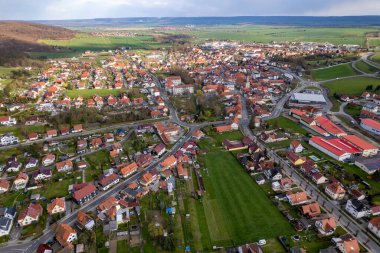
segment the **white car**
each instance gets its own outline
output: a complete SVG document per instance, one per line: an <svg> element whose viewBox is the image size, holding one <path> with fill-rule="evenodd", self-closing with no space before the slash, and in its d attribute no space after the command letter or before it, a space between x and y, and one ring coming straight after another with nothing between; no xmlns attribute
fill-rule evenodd
<svg viewBox="0 0 380 253"><path fill-rule="evenodd" d="M266 245L266 240L264 239L262 239L258 241L258 245L261 246Z"/></svg>

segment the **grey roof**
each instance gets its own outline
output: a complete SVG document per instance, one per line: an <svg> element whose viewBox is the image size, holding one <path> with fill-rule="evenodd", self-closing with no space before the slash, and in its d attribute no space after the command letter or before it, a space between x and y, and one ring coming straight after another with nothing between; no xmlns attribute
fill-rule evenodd
<svg viewBox="0 0 380 253"><path fill-rule="evenodd" d="M326 101L323 95L322 94L318 94L300 93L295 93L291 96L291 100L295 100L301 102L311 102L326 103Z"/></svg>

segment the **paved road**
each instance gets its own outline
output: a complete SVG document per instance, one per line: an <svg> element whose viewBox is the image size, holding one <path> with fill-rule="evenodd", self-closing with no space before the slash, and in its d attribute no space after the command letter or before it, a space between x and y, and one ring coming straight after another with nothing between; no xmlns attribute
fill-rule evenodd
<svg viewBox="0 0 380 253"><path fill-rule="evenodd" d="M152 122L148 120L144 120L142 121L138 121L127 123L119 123L104 127L90 130L85 130L81 132L77 133L73 133L65 135L61 135L56 137L39 139L34 141L27 141L19 143L14 145L0 146L0 150L4 150L21 147L22 146L26 146L39 143L43 143L49 141L61 141L81 136L89 135L101 132L108 131L120 128L136 127L137 126L147 122ZM167 117L162 117L154 120L158 121L164 121L168 119Z"/></svg>
<svg viewBox="0 0 380 253"><path fill-rule="evenodd" d="M360 242L372 253L380 252L380 247L377 243L378 241L373 235L367 236L367 224L361 224L347 215L340 206L330 199L313 184L306 179L295 169L290 166L287 161L277 155L273 150L269 149L262 143L258 140L249 127L249 114L244 109L240 126L241 131L247 136L248 136L258 144L260 148L268 150L267 155L271 159L282 166L283 170L300 188L304 190L328 212L332 216L344 227L351 233L355 235Z"/></svg>
<svg viewBox="0 0 380 253"><path fill-rule="evenodd" d="M93 210L98 205L109 197L115 195L126 187L130 183L138 179L145 173L151 170L157 166L162 160L173 154L187 141L191 139L193 132L201 127L195 127L193 126L187 134L183 137L162 157L154 162L146 168L142 170L125 180L120 183L111 189L105 192L101 192L97 197L88 202L77 210L61 219L58 223L64 223L72 225L76 222L76 216L79 210L86 212ZM55 235L52 225L49 228L45 230L43 235L37 239L32 241L24 242L14 242L10 243L6 246L0 248L0 252L8 253L11 252L21 252L30 253L35 252L39 244L49 242Z"/></svg>

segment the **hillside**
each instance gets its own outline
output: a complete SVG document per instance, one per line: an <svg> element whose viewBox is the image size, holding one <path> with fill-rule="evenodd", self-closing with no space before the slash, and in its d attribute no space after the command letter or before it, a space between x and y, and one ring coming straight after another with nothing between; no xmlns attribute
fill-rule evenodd
<svg viewBox="0 0 380 253"><path fill-rule="evenodd" d="M53 51L52 47L38 43L38 40L43 39L53 39L57 40L62 39L69 39L75 36L76 32L61 27L45 25L26 22L4 21L0 23L0 65L22 65L21 61L25 60L26 56L25 52L40 51Z"/></svg>

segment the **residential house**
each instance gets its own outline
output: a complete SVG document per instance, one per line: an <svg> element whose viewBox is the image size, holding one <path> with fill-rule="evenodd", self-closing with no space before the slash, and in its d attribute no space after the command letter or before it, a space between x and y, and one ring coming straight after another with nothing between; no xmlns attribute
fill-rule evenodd
<svg viewBox="0 0 380 253"><path fill-rule="evenodd" d="M166 158L160 163L160 167L161 171L162 171L173 168L177 164L177 160L174 155L172 155Z"/></svg>
<svg viewBox="0 0 380 253"><path fill-rule="evenodd" d="M31 157L25 165L25 168L28 169L37 167L38 163L38 159Z"/></svg>
<svg viewBox="0 0 380 253"><path fill-rule="evenodd" d="M370 209L360 201L356 199L349 199L346 204L345 209L348 213L349 213L356 219L358 219L369 215L370 213Z"/></svg>
<svg viewBox="0 0 380 253"><path fill-rule="evenodd" d="M101 138L95 138L91 140L90 143L90 149L94 150L100 148L100 147L103 143Z"/></svg>
<svg viewBox="0 0 380 253"><path fill-rule="evenodd" d="M50 154L47 154L42 158L42 162L43 166L47 166L51 165L55 162L56 156L54 154L48 153Z"/></svg>
<svg viewBox="0 0 380 253"><path fill-rule="evenodd" d="M119 183L120 180L118 175L114 173L113 173L109 175L104 175L99 179L98 184L101 190L105 191L107 190L118 183Z"/></svg>
<svg viewBox="0 0 380 253"><path fill-rule="evenodd" d="M308 202L308 200L306 192L300 192L294 193L288 192L286 196L288 200L291 205L298 205L303 204L307 202Z"/></svg>
<svg viewBox="0 0 380 253"><path fill-rule="evenodd" d="M95 222L93 218L84 212L80 210L79 209L77 216L77 223L79 228L81 229L92 230L94 228L95 224Z"/></svg>
<svg viewBox="0 0 380 253"><path fill-rule="evenodd" d="M265 169L264 174L268 180L273 181L277 181L281 179L282 179L282 175L278 169L276 168L272 169L266 170Z"/></svg>
<svg viewBox="0 0 380 253"><path fill-rule="evenodd" d="M289 149L295 153L299 153L303 151L304 149L304 148L300 142L296 140L294 140L290 143L290 147Z"/></svg>
<svg viewBox="0 0 380 253"><path fill-rule="evenodd" d="M47 180L50 180L52 177L52 171L50 169L43 167L42 167L32 173L33 177L33 178L35 182L39 182Z"/></svg>
<svg viewBox="0 0 380 253"><path fill-rule="evenodd" d="M151 154L143 154L139 155L136 159L136 162L138 166L142 168L146 167L151 163L152 163L154 158L153 157Z"/></svg>
<svg viewBox="0 0 380 253"><path fill-rule="evenodd" d="M73 249L75 245L71 244L78 239L77 234L77 233L70 225L61 223L62 224L58 224L56 231L56 239L63 247L67 247Z"/></svg>
<svg viewBox="0 0 380 253"><path fill-rule="evenodd" d="M74 186L73 199L79 204L81 205L85 203L95 197L98 193L97 189L96 188L93 184L89 183L81 183L83 184L75 185Z"/></svg>
<svg viewBox="0 0 380 253"><path fill-rule="evenodd" d="M9 235L12 228L14 219L16 215L16 209L12 207L3 207L1 208L0 209L0 237Z"/></svg>
<svg viewBox="0 0 380 253"><path fill-rule="evenodd" d="M371 219L368 224L368 228L375 236L376 234L376 237L380 238L380 217L376 217L376 218Z"/></svg>
<svg viewBox="0 0 380 253"><path fill-rule="evenodd" d="M5 133L7 134L3 134L0 138L0 144L3 146L17 144L19 141L18 137L15 137L13 134L9 133Z"/></svg>
<svg viewBox="0 0 380 253"><path fill-rule="evenodd" d="M38 221L40 217L43 213L43 209L41 205L39 204L30 203L28 207L22 211L20 213L18 217L18 224L22 227L38 222Z"/></svg>
<svg viewBox="0 0 380 253"><path fill-rule="evenodd" d="M78 124L74 125L72 129L72 133L79 133L83 131L83 126L81 124Z"/></svg>
<svg viewBox="0 0 380 253"><path fill-rule="evenodd" d="M320 215L321 213L320 207L319 206L317 202L313 202L302 206L301 209L302 215L304 215L308 217L308 218L312 218Z"/></svg>
<svg viewBox="0 0 380 253"><path fill-rule="evenodd" d="M38 139L38 134L34 132L30 133L29 133L27 137L29 141L34 141Z"/></svg>
<svg viewBox="0 0 380 253"><path fill-rule="evenodd" d="M325 188L325 193L330 197L335 200L340 200L344 198L346 192L345 190L338 181L328 184Z"/></svg>
<svg viewBox="0 0 380 253"><path fill-rule="evenodd" d="M1 125L10 126L15 125L17 123L16 119L9 116L0 116L0 123Z"/></svg>
<svg viewBox="0 0 380 253"><path fill-rule="evenodd" d="M287 157L290 162L295 166L299 166L306 162L306 157L299 156L297 153L293 152L288 152L288 153Z"/></svg>
<svg viewBox="0 0 380 253"><path fill-rule="evenodd" d="M50 216L51 215L52 215L60 213L64 213L66 211L66 207L65 198L54 198L47 206L47 210Z"/></svg>
<svg viewBox="0 0 380 253"><path fill-rule="evenodd" d="M120 169L120 172L123 178L127 178L128 177L134 173L138 171L138 166L136 162L134 162L130 164L125 166Z"/></svg>
<svg viewBox="0 0 380 253"><path fill-rule="evenodd" d="M10 186L10 182L6 179L0 179L0 194L8 191Z"/></svg>
<svg viewBox="0 0 380 253"><path fill-rule="evenodd" d="M189 176L188 174L188 170L187 169L183 167L182 163L178 163L177 165L177 169L178 177L181 179L187 180Z"/></svg>
<svg viewBox="0 0 380 253"><path fill-rule="evenodd" d="M352 236L348 234L348 235L341 236L339 239L336 243L336 245L338 249L341 253L360 253L360 249L358 241Z"/></svg>
<svg viewBox="0 0 380 253"><path fill-rule="evenodd" d="M335 219L332 217L328 218L325 218L320 220L316 220L315 225L319 233L324 236L328 236L332 235L335 231L337 226L336 223Z"/></svg>
<svg viewBox="0 0 380 253"><path fill-rule="evenodd" d="M26 186L28 182L29 178L28 174L23 172L20 172L16 177L13 183L13 185L14 189L19 190L25 189Z"/></svg>
<svg viewBox="0 0 380 253"><path fill-rule="evenodd" d="M145 186L147 186L152 183L157 179L154 175L149 172L147 172L143 174L140 180L140 183Z"/></svg>
<svg viewBox="0 0 380 253"><path fill-rule="evenodd" d="M54 129L47 130L47 134L46 132L47 138L50 138L58 136L58 131L55 129Z"/></svg>
<svg viewBox="0 0 380 253"><path fill-rule="evenodd" d="M166 149L165 145L162 143L158 143L160 144L155 145L152 151L153 153L154 154L159 157L163 155L165 153Z"/></svg>
<svg viewBox="0 0 380 253"><path fill-rule="evenodd" d="M72 160L67 160L60 162L56 163L56 168L58 172L67 172L73 170L73 164Z"/></svg>

